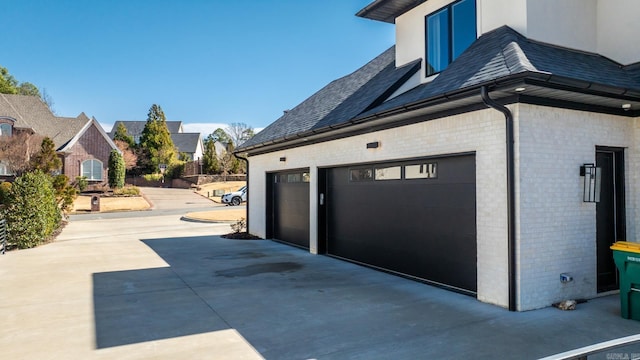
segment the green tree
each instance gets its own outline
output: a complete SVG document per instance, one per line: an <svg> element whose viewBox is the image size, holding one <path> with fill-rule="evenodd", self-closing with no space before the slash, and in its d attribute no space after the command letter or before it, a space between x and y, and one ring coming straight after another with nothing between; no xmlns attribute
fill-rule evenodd
<svg viewBox="0 0 640 360"><path fill-rule="evenodd" d="M11 75L9 73L8 69L4 68L5 67L0 66L0 93L7 94L17 94L18 92L17 88L18 84L17 80Z"/></svg>
<svg viewBox="0 0 640 360"><path fill-rule="evenodd" d="M61 210L66 213L71 209L79 191L75 187L71 185L67 176L63 174L60 174L52 177L52 183L55 193L56 202Z"/></svg>
<svg viewBox="0 0 640 360"><path fill-rule="evenodd" d="M202 160L203 172L206 174L216 174L220 172L220 165L215 145L216 141L217 141L212 132L203 142L204 150ZM215 131L222 130L219 129Z"/></svg>
<svg viewBox="0 0 640 360"><path fill-rule="evenodd" d="M125 179L125 163L122 155L119 151L115 150L111 150L108 162L108 180L109 186L113 189L118 189L124 187Z"/></svg>
<svg viewBox="0 0 640 360"><path fill-rule="evenodd" d="M226 146L230 141L231 143L231 139L229 136L223 129L219 128L217 128L213 133L208 136L208 138L211 138L214 142L217 141L225 145Z"/></svg>
<svg viewBox="0 0 640 360"><path fill-rule="evenodd" d="M27 82L22 82L17 88L18 94L23 95L36 96L42 98L41 94L39 90L34 84Z"/></svg>
<svg viewBox="0 0 640 360"><path fill-rule="evenodd" d="M7 221L8 238L19 248L31 248L44 242L60 225L62 217L57 203L51 177L40 171L26 173L15 180L9 191L8 205L3 210L3 216Z"/></svg>
<svg viewBox="0 0 640 360"><path fill-rule="evenodd" d="M148 158L146 162L142 162L145 166L147 172L154 172L158 170L158 164L170 164L176 160L176 151L167 126L165 116L160 106L153 104L149 111L147 120L140 139L140 147L144 149Z"/></svg>
<svg viewBox="0 0 640 360"><path fill-rule="evenodd" d="M133 136L129 135L126 127L121 121L116 128L116 130L113 139L114 141L118 140L126 142L129 146L131 148L133 148L135 144Z"/></svg>
<svg viewBox="0 0 640 360"><path fill-rule="evenodd" d="M49 174L61 168L62 164L61 160L56 153L55 149L55 145L51 139L46 136L42 141L40 149L31 159L30 166L32 170L39 170L45 173Z"/></svg>

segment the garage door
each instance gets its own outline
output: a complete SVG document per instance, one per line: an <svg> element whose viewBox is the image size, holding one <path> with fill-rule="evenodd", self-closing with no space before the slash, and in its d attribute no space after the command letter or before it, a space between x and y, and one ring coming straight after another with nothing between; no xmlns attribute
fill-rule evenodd
<svg viewBox="0 0 640 360"><path fill-rule="evenodd" d="M453 288L468 293L476 293L476 229L475 154L390 163L345 167L329 169L327 175L327 253L335 256Z"/></svg>
<svg viewBox="0 0 640 360"><path fill-rule="evenodd" d="M271 233L273 239L309 249L309 175L308 171L296 171L272 174L270 177L272 195L271 199L272 219L272 229Z"/></svg>

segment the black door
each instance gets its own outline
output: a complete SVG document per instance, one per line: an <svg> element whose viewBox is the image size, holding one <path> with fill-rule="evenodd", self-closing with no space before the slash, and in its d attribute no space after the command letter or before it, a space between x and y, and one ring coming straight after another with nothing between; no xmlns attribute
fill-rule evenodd
<svg viewBox="0 0 640 360"><path fill-rule="evenodd" d="M271 223L271 231L268 232L274 240L285 242L293 245L309 249L309 174L307 170L273 174L269 175L270 182L269 186L271 191L270 199L272 212L270 217Z"/></svg>
<svg viewBox="0 0 640 360"><path fill-rule="evenodd" d="M618 281L616 268L610 246L616 241L625 239L624 181L623 150L612 148L597 148L596 155L596 166L600 168L601 184L600 202L596 203L596 225L597 235L596 239L597 257L597 288L598 292L613 290L618 288Z"/></svg>
<svg viewBox="0 0 640 360"><path fill-rule="evenodd" d="M475 293L477 289L476 244L476 222L475 155L452 157L329 169L327 176L326 213L327 253L345 259L445 286L467 293Z"/></svg>

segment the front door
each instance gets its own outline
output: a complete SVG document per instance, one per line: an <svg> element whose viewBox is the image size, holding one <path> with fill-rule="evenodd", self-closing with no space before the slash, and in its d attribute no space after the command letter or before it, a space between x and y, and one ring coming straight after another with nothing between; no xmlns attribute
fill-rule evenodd
<svg viewBox="0 0 640 360"><path fill-rule="evenodd" d="M597 287L598 293L618 289L618 279L615 265L610 247L615 241L625 240L625 218L624 195L624 154L622 149L616 148L605 148L597 147L596 152L596 166L600 168L601 174L601 187L600 202L596 204L597 254Z"/></svg>

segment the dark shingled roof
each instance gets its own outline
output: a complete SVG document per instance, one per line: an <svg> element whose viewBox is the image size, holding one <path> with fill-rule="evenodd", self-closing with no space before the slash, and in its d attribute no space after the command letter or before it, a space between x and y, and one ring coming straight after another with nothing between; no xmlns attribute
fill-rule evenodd
<svg viewBox="0 0 640 360"><path fill-rule="evenodd" d="M114 135L119 123L123 124L127 130L128 135L135 137L141 135L147 121L116 121L113 126L109 134L109 136L113 139ZM171 134L178 133L182 132L182 121L166 121L167 127Z"/></svg>
<svg viewBox="0 0 640 360"><path fill-rule="evenodd" d="M299 138L330 131L338 127L342 127L387 115L429 106L430 101L442 98L446 102L453 94L476 89L485 85L493 85L503 81L536 81L552 88L558 84L570 91L589 91L612 96L623 95L640 101L640 63L624 66L601 55L556 46L527 39L509 27L504 26L481 36L462 54L432 81L418 86L400 95L385 101L400 85L419 69L420 60L396 69L394 63L395 52L393 47L354 73L331 83L290 111L238 148L237 151L247 151L277 143L285 143Z"/></svg>
<svg viewBox="0 0 640 360"><path fill-rule="evenodd" d="M527 39L509 27L503 26L482 36L475 42L432 82L420 86L379 106L358 117L363 118L369 115L455 91L476 86L500 79L520 74L525 75L541 75L543 79L561 78L590 83L592 88L599 86L627 89L640 89L639 69L628 70L620 64L598 54L591 53L564 48Z"/></svg>
<svg viewBox="0 0 640 360"><path fill-rule="evenodd" d="M178 152L191 153L195 153L197 149L197 146L200 140L200 133L172 133L171 138Z"/></svg>
<svg viewBox="0 0 640 360"><path fill-rule="evenodd" d="M255 146L262 143L285 139L307 132L312 132L328 128L334 125L342 123L356 116L371 107L379 104L419 69L419 62L417 61L399 68L395 68L395 47L391 47L380 55L353 73L332 82L291 110L287 111L283 116L237 148L238 152L245 148Z"/></svg>

